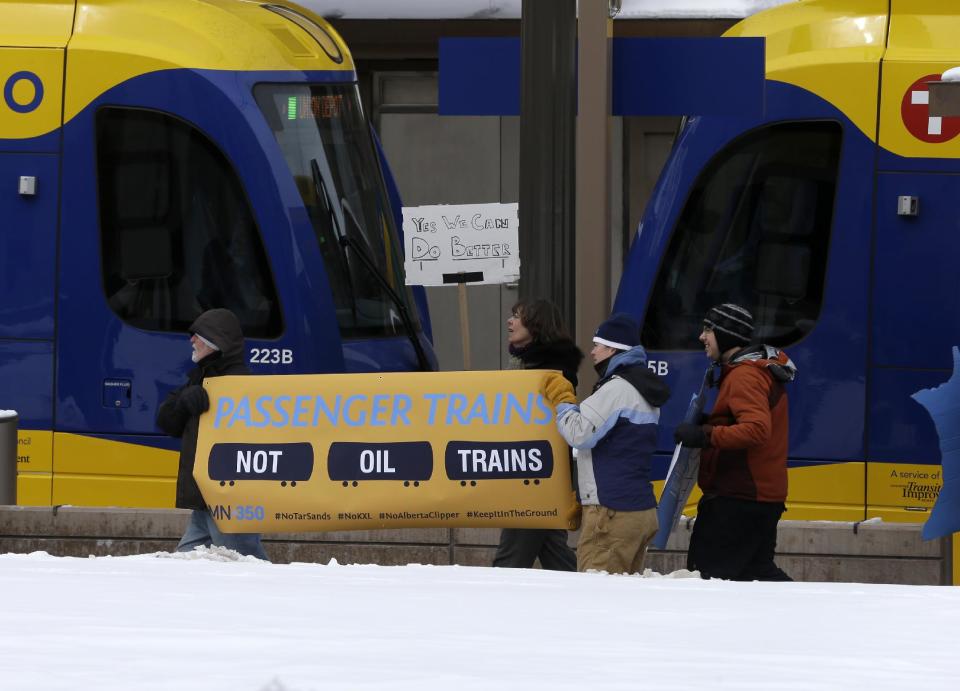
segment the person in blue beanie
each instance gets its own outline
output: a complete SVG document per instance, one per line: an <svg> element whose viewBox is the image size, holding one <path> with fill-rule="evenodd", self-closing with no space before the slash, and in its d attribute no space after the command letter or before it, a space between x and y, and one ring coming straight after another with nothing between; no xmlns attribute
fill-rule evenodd
<svg viewBox="0 0 960 691"><path fill-rule="evenodd" d="M577 551L577 571L597 570L612 573L642 573L647 548L657 531L656 500L650 479L652 457L656 448L659 408L669 399L669 388L647 365L647 355L640 343L639 326L631 315L616 312L599 326L593 340L594 346L590 354L599 377L591 395L578 406L571 386L559 377L552 379L546 387L546 396L556 407L558 428L565 440L578 451L578 495L583 508L582 531Z"/></svg>

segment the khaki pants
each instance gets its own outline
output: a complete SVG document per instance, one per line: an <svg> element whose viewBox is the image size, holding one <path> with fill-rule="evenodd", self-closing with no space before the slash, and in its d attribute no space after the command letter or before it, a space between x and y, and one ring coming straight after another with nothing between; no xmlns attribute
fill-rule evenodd
<svg viewBox="0 0 960 691"><path fill-rule="evenodd" d="M657 513L655 508L642 511L619 511L596 505L583 506L582 530L577 550L577 570L581 572L589 570L605 571L609 573L642 573L647 548L658 529Z"/></svg>

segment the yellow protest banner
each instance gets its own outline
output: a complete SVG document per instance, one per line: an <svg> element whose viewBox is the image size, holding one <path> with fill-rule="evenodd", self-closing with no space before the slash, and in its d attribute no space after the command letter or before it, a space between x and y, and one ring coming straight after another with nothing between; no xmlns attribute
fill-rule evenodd
<svg viewBox="0 0 960 691"><path fill-rule="evenodd" d="M205 381L211 407L200 419L194 476L219 528L225 532L291 532L414 527L491 527L576 528L579 512L572 486L568 447L556 430L554 409L543 397L544 385L551 372L529 371L217 377Z"/></svg>

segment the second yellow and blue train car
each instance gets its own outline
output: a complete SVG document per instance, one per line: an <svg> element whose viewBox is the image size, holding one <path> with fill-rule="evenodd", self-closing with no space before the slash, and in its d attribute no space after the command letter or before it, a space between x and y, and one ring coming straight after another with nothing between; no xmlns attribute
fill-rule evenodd
<svg viewBox="0 0 960 691"><path fill-rule="evenodd" d="M644 215L625 268L615 306L643 319L643 341L654 358L667 362L672 389L680 392L697 390L706 360L696 337L708 307L719 302L737 302L753 309L760 340L783 348L798 366L799 377L790 388L790 483L787 518L803 519L924 521L940 491L942 480L940 441L930 415L911 395L946 382L953 372L952 348L960 344L960 299L956 268L960 247L960 117L935 115L930 108L930 85L960 63L960 6L937 0L801 0L761 12L732 27L727 36L763 38L765 46L764 108L754 114L687 117ZM687 401L680 395L664 409L661 464L666 468L672 423L682 418Z"/></svg>

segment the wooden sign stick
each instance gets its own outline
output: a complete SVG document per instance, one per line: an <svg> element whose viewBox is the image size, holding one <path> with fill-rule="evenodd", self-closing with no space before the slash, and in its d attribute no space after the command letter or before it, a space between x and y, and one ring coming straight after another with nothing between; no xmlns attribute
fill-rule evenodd
<svg viewBox="0 0 960 691"><path fill-rule="evenodd" d="M460 327L463 352L463 370L471 370L470 330L469 330L468 307L466 288L466 282L459 282L458 289L460 320Z"/></svg>

